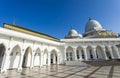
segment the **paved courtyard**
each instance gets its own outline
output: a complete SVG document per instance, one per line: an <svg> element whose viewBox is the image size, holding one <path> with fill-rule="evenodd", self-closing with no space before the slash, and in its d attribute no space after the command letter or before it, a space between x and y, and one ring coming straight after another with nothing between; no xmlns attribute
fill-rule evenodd
<svg viewBox="0 0 120 78"><path fill-rule="evenodd" d="M120 66L106 66L90 67L83 67L71 66L57 65L59 66L54 65L49 68L45 66L40 69L39 67L36 67L31 70L27 68L24 68L22 72L18 72L15 70L9 70L5 73L1 73L0 76L0 78L120 78Z"/></svg>

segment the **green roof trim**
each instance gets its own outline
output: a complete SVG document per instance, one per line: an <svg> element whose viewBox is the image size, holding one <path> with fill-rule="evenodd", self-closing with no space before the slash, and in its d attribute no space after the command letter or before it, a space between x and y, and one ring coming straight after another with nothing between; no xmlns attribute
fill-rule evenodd
<svg viewBox="0 0 120 78"><path fill-rule="evenodd" d="M8 25L12 27L16 27L16 28L22 29L30 32L36 33L36 34L43 35L43 36L49 37L47 39L50 38L49 40L53 40L53 41L56 41L59 42L60 40L59 39L46 34L29 29L20 26L14 25L13 24L7 24L7 23L5 23L3 24L3 28L11 29L11 28L7 28L7 27L5 27L5 25ZM15 29L12 29L12 30L15 30ZM45 38L41 36L42 38ZM21 30L20 32L22 32ZM23 32L24 34L25 32ZM33 35L33 34L30 34ZM17 31L17 30L16 30ZM28 33L27 34L28 34ZM36 36L36 35L35 36ZM53 39L54 39L54 40Z"/></svg>

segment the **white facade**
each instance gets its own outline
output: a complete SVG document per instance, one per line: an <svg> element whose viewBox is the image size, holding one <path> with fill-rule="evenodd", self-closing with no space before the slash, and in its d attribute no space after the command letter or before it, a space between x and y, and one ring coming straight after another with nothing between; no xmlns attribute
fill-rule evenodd
<svg viewBox="0 0 120 78"><path fill-rule="evenodd" d="M57 64L76 65L87 65L82 62L82 61L95 60L103 60L116 59L120 59L120 39L119 37L115 38L85 38L79 35L74 35L72 32L72 35L69 33L69 37L65 37L67 38L65 39L61 39L60 41L56 41L40 37L29 34L22 32L17 31L5 28L0 28L0 66L1 72L6 72L8 68L9 69L13 69L14 68L20 71L23 67L27 67L32 68L36 66L42 67L40 66L46 65L50 66L52 64ZM73 34L74 37L71 37L71 40L70 38ZM87 29L87 35L89 31ZM89 27L90 29L90 26ZM94 27L93 28L94 30ZM74 31L75 33L75 30Z"/></svg>

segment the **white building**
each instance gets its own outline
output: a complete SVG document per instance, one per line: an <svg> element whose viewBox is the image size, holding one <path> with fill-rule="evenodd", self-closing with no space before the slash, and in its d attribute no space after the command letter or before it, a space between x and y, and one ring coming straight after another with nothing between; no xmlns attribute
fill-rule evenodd
<svg viewBox="0 0 120 78"><path fill-rule="evenodd" d="M9 69L17 69L18 71L22 70L23 67L27 67L32 68L36 66L42 67L40 66L46 65L50 66L52 64L57 64L76 65L82 65L80 66L88 65L83 62L84 61L103 60L120 59L120 38L119 38L117 33L112 32L103 28L99 22L95 20L91 19L89 19L86 25L85 29L85 33L82 35L78 33L75 29L71 29L65 37L64 39L60 39L60 40L48 35L34 31L24 28L15 25L5 24L4 24L3 28L0 28L0 68L1 72L6 72L8 68Z"/></svg>

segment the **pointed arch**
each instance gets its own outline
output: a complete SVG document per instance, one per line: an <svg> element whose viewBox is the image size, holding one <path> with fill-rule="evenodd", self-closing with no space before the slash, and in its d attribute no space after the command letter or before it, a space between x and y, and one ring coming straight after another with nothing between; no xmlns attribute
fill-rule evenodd
<svg viewBox="0 0 120 78"><path fill-rule="evenodd" d="M74 56L73 49L70 45L68 48L67 46L66 53L66 57L67 61L71 61L75 59L74 58L73 54Z"/></svg>
<svg viewBox="0 0 120 78"><path fill-rule="evenodd" d="M118 50L119 55L120 53L120 44L119 44L115 46L117 47Z"/></svg>
<svg viewBox="0 0 120 78"><path fill-rule="evenodd" d="M10 70L12 68L18 68L19 63L21 54L21 49L19 45L15 45L17 46L14 46L10 53L9 62L10 60L9 65Z"/></svg>
<svg viewBox="0 0 120 78"><path fill-rule="evenodd" d="M27 47L24 54L23 62L22 67L30 67L32 54L32 48L31 47Z"/></svg>
<svg viewBox="0 0 120 78"><path fill-rule="evenodd" d="M47 65L48 63L48 51L49 50L45 49L43 55L43 65Z"/></svg>
<svg viewBox="0 0 120 78"><path fill-rule="evenodd" d="M111 47L112 51L112 52L114 59L118 59L119 58L118 54L119 55L117 52L116 47L114 46Z"/></svg>
<svg viewBox="0 0 120 78"><path fill-rule="evenodd" d="M88 56L87 55L88 59L91 59L89 60L93 59L94 59L94 57L93 48L90 46L89 45L86 49Z"/></svg>
<svg viewBox="0 0 120 78"><path fill-rule="evenodd" d="M56 50L54 48L51 52L51 59L50 57L51 61L51 64L57 64L58 60L56 59L58 59L58 55Z"/></svg>
<svg viewBox="0 0 120 78"><path fill-rule="evenodd" d="M98 45L96 48L96 53L97 59L101 59L99 60L104 59L105 59L105 55L104 55L102 47Z"/></svg>
<svg viewBox="0 0 120 78"><path fill-rule="evenodd" d="M34 66L40 66L41 60L41 50L38 48L37 48L34 55Z"/></svg>
<svg viewBox="0 0 120 78"><path fill-rule="evenodd" d="M78 46L76 50L77 59L78 59L82 60L85 59L85 55L83 49L83 47L79 46Z"/></svg>
<svg viewBox="0 0 120 78"><path fill-rule="evenodd" d="M109 49L106 45L105 48L106 54L108 58L108 59L112 59Z"/></svg>
<svg viewBox="0 0 120 78"><path fill-rule="evenodd" d="M1 68L3 60L3 58L5 54L6 48L4 44L2 42L0 45L0 68Z"/></svg>

